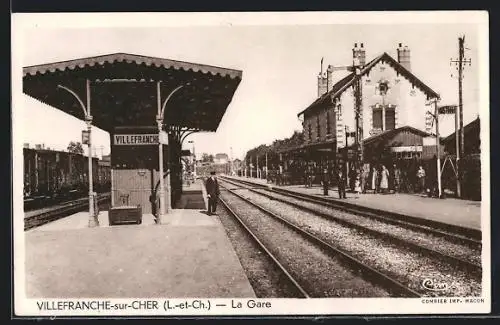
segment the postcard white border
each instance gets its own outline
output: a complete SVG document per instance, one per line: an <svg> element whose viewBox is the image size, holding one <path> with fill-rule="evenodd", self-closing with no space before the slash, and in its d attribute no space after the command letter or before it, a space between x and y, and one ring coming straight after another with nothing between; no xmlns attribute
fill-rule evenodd
<svg viewBox="0 0 500 325"><path fill-rule="evenodd" d="M237 13L100 13L93 14L75 13L33 14L13 14L12 19L12 90L13 159L14 265L14 298L15 314L30 316L79 315L83 316L98 315L227 315L346 314L440 314L467 313L489 313L491 304L490 217L489 112L489 39L488 13L484 11L443 11L427 12L343 12ZM172 313L142 310L131 310L119 313L76 311L60 313L52 311L45 314L38 309L36 302L41 300L29 299L25 297L24 269L23 190L23 158L22 154L23 140L23 126L20 121L23 115L22 98L22 54L24 50L22 39L24 30L30 28L53 28L126 27L130 28L200 26L213 25L281 25L357 24L426 24L430 23L455 24L477 24L479 31L479 39L480 95L482 187L481 224L483 232L483 292L484 304L424 304L421 298L409 299L392 298L388 299L375 298L363 299L332 299L328 298L304 300L300 299L256 299L260 301L271 301L273 306L270 310L244 308L240 310L229 309L206 311L179 311ZM115 302L133 302L134 298L128 299L109 299ZM209 299L214 302L223 301L227 303L231 299ZM187 299L169 299L173 301L183 302Z"/></svg>

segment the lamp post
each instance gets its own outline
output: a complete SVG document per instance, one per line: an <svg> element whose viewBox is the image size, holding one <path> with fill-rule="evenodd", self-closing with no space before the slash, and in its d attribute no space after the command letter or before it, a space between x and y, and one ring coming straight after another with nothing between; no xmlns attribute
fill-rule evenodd
<svg viewBox="0 0 500 325"><path fill-rule="evenodd" d="M173 94L183 87L182 85L172 90L168 96L162 104L161 97L161 81L157 81L157 113L156 120L158 128L159 140L159 164L160 192L159 190L160 198L160 214L156 221L157 224L161 224L162 218L165 214L166 210L170 211L170 174L170 170L167 171L167 184L168 192L165 196L164 172L163 167L163 145L165 144L170 145L162 142L168 142L168 134L165 138L166 141L162 141L162 134L164 122L164 117L165 109L166 105ZM165 200L167 201L167 205L165 205Z"/></svg>
<svg viewBox="0 0 500 325"><path fill-rule="evenodd" d="M195 149L195 145L193 140L191 140L187 142L193 145L192 153L193 163L193 168L192 173L193 171L193 175L196 179L196 158Z"/></svg>
<svg viewBox="0 0 500 325"><path fill-rule="evenodd" d="M62 89L70 93L74 97L76 98L82 109L85 117L85 121L87 126L88 152L88 183L89 189L88 193L89 201L89 212L88 227L94 227L99 226L98 216L95 215L94 204L93 180L92 169L92 146L91 135L92 123L93 119L91 113L91 104L90 81L91 80L87 79L85 84L86 92L86 106L76 92L67 87L60 85L57 86L57 88Z"/></svg>
<svg viewBox="0 0 500 325"><path fill-rule="evenodd" d="M439 131L439 113L438 104L437 106L438 99L436 98L435 102L434 100L435 110L436 131L436 143L437 163L437 170L438 190L438 198L442 198L441 174L440 150L440 143L439 136L440 138Z"/></svg>

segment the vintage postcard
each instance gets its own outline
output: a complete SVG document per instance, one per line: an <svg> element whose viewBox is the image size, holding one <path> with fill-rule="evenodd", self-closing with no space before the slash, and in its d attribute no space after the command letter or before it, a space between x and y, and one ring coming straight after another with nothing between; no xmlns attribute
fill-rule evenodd
<svg viewBox="0 0 500 325"><path fill-rule="evenodd" d="M13 95L14 307L16 316L128 316L323 315L478 314L490 312L489 72L488 13L479 11L423 12L360 12L13 14Z"/></svg>

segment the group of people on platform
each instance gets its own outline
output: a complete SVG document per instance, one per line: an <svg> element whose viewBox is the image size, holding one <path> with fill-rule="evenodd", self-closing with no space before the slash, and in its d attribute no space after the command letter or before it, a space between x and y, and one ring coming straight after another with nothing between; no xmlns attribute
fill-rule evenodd
<svg viewBox="0 0 500 325"><path fill-rule="evenodd" d="M304 166L303 177L303 183L305 187L312 187L314 182L319 179L324 188L337 185L340 197L345 197L345 190L356 193L422 193L427 191L428 184L432 186L432 175L428 175L424 163L413 162L411 165L406 162L388 162L387 165L383 163L366 163L357 169L353 164L347 173L347 167L342 164L326 168L308 166ZM278 185L283 185L283 177L277 169L275 181Z"/></svg>
<svg viewBox="0 0 500 325"><path fill-rule="evenodd" d="M366 192L379 193L422 192L426 192L426 172L423 166L419 165L416 171L409 168L401 168L395 162L389 169L383 164L373 164L370 169L370 164L365 163L361 168L357 169L352 165L346 179L346 185L352 192L361 193L368 193ZM345 167L341 166L339 169L345 170ZM340 180L341 177L336 178Z"/></svg>

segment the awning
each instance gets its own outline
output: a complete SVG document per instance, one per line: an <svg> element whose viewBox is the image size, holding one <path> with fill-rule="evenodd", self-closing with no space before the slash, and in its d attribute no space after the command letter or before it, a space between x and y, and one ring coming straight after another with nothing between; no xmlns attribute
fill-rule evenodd
<svg viewBox="0 0 500 325"><path fill-rule="evenodd" d="M161 81L161 93L163 101L178 85L183 87L171 97L165 110L164 122L166 126L173 126L202 131L216 131L225 112L233 97L242 77L242 71L206 65L123 53L112 54L33 66L23 67L23 92L36 99L80 119L84 120L84 113L78 101L68 92L58 88L58 84L71 89L86 103L86 79L91 81L91 113L94 125L111 133L115 127L132 126L154 126L157 112L157 81Z"/></svg>

